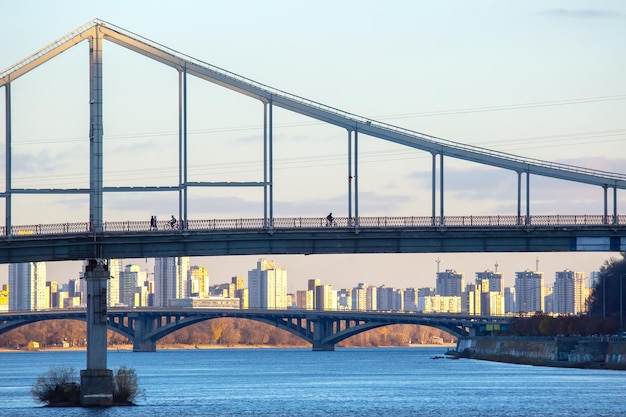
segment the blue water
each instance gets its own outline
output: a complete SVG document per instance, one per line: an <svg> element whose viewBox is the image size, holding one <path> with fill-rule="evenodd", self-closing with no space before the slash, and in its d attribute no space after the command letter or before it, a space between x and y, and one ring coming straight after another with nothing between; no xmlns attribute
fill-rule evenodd
<svg viewBox="0 0 626 417"><path fill-rule="evenodd" d="M47 352L0 352L0 416L95 416L99 417L128 416L256 416L289 417L342 416L583 416L626 416L626 372L551 368L504 364L471 360L431 359L444 353L445 348L351 348L328 352L313 352L307 349L164 350L153 353L109 352L108 363L110 370L125 366L136 369L145 397L137 401L138 407L117 407L105 409L43 408L28 392L38 376L46 373L51 366L74 367L77 372L85 366L85 352L75 351Z"/></svg>

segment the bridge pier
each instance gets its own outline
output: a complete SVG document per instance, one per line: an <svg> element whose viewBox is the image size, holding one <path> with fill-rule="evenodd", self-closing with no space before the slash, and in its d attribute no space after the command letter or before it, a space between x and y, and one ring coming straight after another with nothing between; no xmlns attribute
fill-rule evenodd
<svg viewBox="0 0 626 417"><path fill-rule="evenodd" d="M315 351L333 351L335 350L335 346L334 344L326 343L322 343L318 341L314 341L312 350Z"/></svg>
<svg viewBox="0 0 626 417"><path fill-rule="evenodd" d="M333 335L333 320L318 318L311 320L313 324L313 351L335 351L335 346L333 343L323 342L329 337Z"/></svg>
<svg viewBox="0 0 626 417"><path fill-rule="evenodd" d="M87 286L87 369L80 370L80 400L82 406L112 406L114 389L113 372L107 368L107 281L109 277L108 267L102 260L90 259L86 267L84 276Z"/></svg>
<svg viewBox="0 0 626 417"><path fill-rule="evenodd" d="M154 319L150 317L146 317L137 313L130 313L128 317L133 319L134 327L133 348L133 352L156 352L156 341L145 337L149 333L154 330L155 326Z"/></svg>

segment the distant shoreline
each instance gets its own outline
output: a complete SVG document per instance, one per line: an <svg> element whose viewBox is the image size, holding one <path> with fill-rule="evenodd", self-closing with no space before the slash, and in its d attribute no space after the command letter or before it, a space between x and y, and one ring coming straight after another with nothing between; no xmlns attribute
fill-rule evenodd
<svg viewBox="0 0 626 417"><path fill-rule="evenodd" d="M157 346L157 350L201 350L224 349L247 349L298 348L307 348L307 346L275 345L247 345L243 344L229 345L199 344L195 345L191 344L169 344ZM0 352L19 352L30 353L34 352L67 351L86 351L86 347L43 347L45 348L27 349L22 349L0 348ZM382 349L387 348L401 347L412 348L455 347L456 343L446 343L442 344L411 344L407 346L366 346L368 349L373 347ZM123 345L115 345L107 347L107 351L111 352L120 351L133 351L132 343ZM348 348L365 348L362 346L352 346Z"/></svg>

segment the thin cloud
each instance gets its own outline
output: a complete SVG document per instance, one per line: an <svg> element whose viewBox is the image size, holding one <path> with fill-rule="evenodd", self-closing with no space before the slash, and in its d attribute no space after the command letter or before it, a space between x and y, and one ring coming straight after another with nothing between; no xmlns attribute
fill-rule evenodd
<svg viewBox="0 0 626 417"><path fill-rule="evenodd" d="M14 152L13 159L13 173L28 173L32 174L45 173L47 174L59 171L59 168L64 166L68 159L65 153L60 153L52 154L46 149L33 153L20 153Z"/></svg>
<svg viewBox="0 0 626 417"><path fill-rule="evenodd" d="M545 15L561 18L593 19L604 18L622 18L625 16L623 14L615 11L610 10L592 9L551 9L540 12Z"/></svg>

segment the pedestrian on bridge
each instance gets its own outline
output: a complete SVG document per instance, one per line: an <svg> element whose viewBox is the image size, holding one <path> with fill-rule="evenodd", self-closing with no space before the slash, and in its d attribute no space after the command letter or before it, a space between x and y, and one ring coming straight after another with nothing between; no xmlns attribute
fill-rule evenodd
<svg viewBox="0 0 626 417"><path fill-rule="evenodd" d="M150 230L157 230L157 217L153 215L150 220Z"/></svg>

